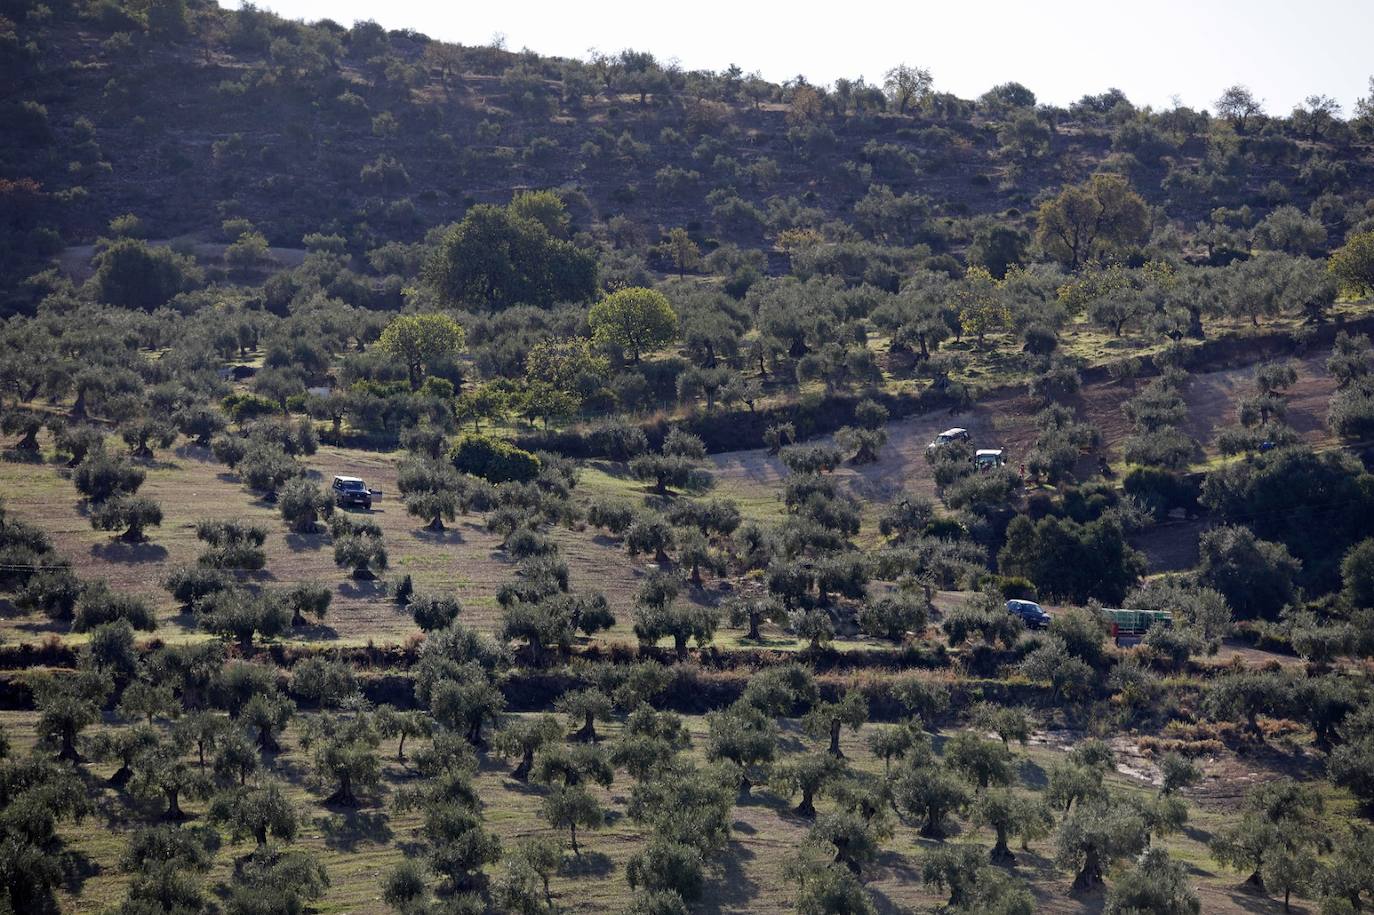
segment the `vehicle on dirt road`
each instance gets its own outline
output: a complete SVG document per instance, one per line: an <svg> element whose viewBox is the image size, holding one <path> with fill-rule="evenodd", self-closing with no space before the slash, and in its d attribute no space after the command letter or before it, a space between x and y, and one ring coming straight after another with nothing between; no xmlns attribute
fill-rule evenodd
<svg viewBox="0 0 1374 915"><path fill-rule="evenodd" d="M332 490L335 504L340 507L359 507L370 510L374 498L381 494L368 488L362 479L349 476L334 476L332 484Z"/></svg>
<svg viewBox="0 0 1374 915"><path fill-rule="evenodd" d="M1150 629L1156 626L1173 628L1173 614L1167 611L1154 611L1105 608L1101 611L1109 624L1111 637L1118 646L1137 644Z"/></svg>
<svg viewBox="0 0 1374 915"><path fill-rule="evenodd" d="M1006 608L1008 612L1020 618L1027 628L1036 630L1045 628L1049 623L1051 618L1038 603L1026 600L1013 599L1006 602Z"/></svg>
<svg viewBox="0 0 1374 915"><path fill-rule="evenodd" d="M958 441L968 442L971 438L969 432L963 428L955 427L946 430L938 434L928 445L928 450L934 450L951 443Z"/></svg>
<svg viewBox="0 0 1374 915"><path fill-rule="evenodd" d="M1005 454L1003 449L981 449L975 452L974 465L977 470L985 470L1003 466L1005 462Z"/></svg>

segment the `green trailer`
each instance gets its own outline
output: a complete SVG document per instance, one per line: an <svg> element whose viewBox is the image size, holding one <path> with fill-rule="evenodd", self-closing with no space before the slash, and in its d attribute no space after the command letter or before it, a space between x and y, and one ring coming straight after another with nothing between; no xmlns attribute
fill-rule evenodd
<svg viewBox="0 0 1374 915"><path fill-rule="evenodd" d="M1119 645L1124 641L1139 641L1153 626L1161 626L1172 629L1173 621L1172 613L1165 611L1133 610L1129 609L1103 609L1103 613L1109 624L1112 637Z"/></svg>

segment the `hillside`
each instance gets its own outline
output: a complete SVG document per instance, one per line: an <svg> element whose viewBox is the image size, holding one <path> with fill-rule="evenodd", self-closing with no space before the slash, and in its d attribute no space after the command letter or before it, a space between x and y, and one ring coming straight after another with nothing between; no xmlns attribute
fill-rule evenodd
<svg viewBox="0 0 1374 915"><path fill-rule="evenodd" d="M1345 122L1319 107L1282 117L1139 110L1117 92L1089 95L1067 110L1034 106L1034 95L1016 83L998 87L976 102L934 92L893 109L879 87L776 85L740 74L685 73L634 52L585 62L434 43L418 33L281 21L265 10L235 15L195 3L173 24L149 28L146 13L107 4L79 16L72 8L17 9L7 23L6 66L12 125L0 157L17 218L11 228L29 267L54 246L90 243L119 215L135 213L149 237L234 242L225 220L246 219L274 246L298 249L307 233L340 234L358 256L391 241L413 242L477 202L504 203L520 188L557 188L570 206L574 229L632 259L681 226L709 250L727 242L765 252L768 273L781 268L779 233L812 230L964 258L980 231L983 246L1016 247L1006 236L988 240L989 222L1022 233L1045 195L1104 168L1127 176L1190 256L1229 260L1244 235L1276 209L1292 207L1317 224L1281 226L1280 247L1319 250L1362 221L1374 176L1366 121ZM24 275L7 271L11 295Z"/></svg>
<svg viewBox="0 0 1374 915"><path fill-rule="evenodd" d="M444 43L371 23L297 22L195 0L10 0L0 11L0 912L204 915L800 912L804 915L1357 912L1374 904L1374 454L1374 94L1346 116L1320 95L1291 112L1268 112L1240 85L1207 110L1141 108L1113 89L1058 109L1016 82L961 100L920 67L898 64L880 82L768 83L742 68L690 73L635 49L575 61Z"/></svg>

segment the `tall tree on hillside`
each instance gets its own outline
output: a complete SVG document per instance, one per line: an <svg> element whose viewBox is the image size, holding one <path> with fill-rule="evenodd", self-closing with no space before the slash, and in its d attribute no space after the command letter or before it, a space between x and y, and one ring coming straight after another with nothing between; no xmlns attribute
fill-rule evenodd
<svg viewBox="0 0 1374 915"><path fill-rule="evenodd" d="M544 307L560 302L578 302L592 299L596 289L596 260L594 255L564 240L552 237L543 223L508 209L480 203L469 210L462 221L448 228L423 272L424 281L447 303L478 305L496 310L520 303Z"/></svg>
<svg viewBox="0 0 1374 915"><path fill-rule="evenodd" d="M1058 195L1042 204L1037 216L1037 242L1045 252L1072 270L1107 254L1123 251L1148 240L1151 216L1144 200L1132 190L1127 179L1118 175L1096 174L1085 184L1063 188Z"/></svg>
<svg viewBox="0 0 1374 915"><path fill-rule="evenodd" d="M378 343L381 350L405 365L412 390L418 390L428 368L437 360L453 355L462 349L465 339L464 329L451 318L444 314L428 313L398 316L383 331Z"/></svg>
<svg viewBox="0 0 1374 915"><path fill-rule="evenodd" d="M671 305L663 294L654 290L638 287L619 289L590 308L588 319L597 342L617 346L628 354L631 362L638 364L643 353L658 349L675 339L678 332L678 318Z"/></svg>
<svg viewBox="0 0 1374 915"><path fill-rule="evenodd" d="M931 91L933 84L933 78L930 70L918 67L913 67L903 63L886 72L883 87L892 105L896 107L899 114L905 114L909 108L921 102Z"/></svg>

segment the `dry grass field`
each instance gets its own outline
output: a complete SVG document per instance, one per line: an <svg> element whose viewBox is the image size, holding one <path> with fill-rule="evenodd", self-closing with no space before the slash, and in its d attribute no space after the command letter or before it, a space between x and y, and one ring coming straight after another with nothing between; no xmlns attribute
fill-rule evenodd
<svg viewBox="0 0 1374 915"><path fill-rule="evenodd" d="M308 783L308 760L296 740L302 721L298 718L287 732L282 753L269 759L270 771L287 782L303 828L296 844L319 854L333 884L318 912L385 913L378 882L403 856L417 853L420 814L392 811L393 794L415 779L414 772L395 760L394 742L383 743L384 776L381 790L354 809L326 806ZM710 869L704 901L694 910L706 913L778 913L791 911L792 889L782 872L784 862L804 839L811 822L791 811L796 802L761 785L733 811L730 845ZM1299 748L1289 757L1201 759L1206 777L1186 793L1192 810L1184 832L1160 840L1174 858L1186 862L1207 913L1279 912L1283 904L1241 887L1242 875L1218 869L1205 847L1212 833L1236 817L1236 803L1246 787L1277 772L1310 765ZM94 815L62 832L79 867L62 894L63 911L94 914L119 901L128 878L116 864L124 843L121 829L156 812L99 783L113 772L113 765L90 765L85 775L100 798ZM643 841L638 828L624 813L632 782L621 774L609 790L599 793L608 814L605 829L579 832L580 859L569 852L552 888L559 911L593 913L611 911L626 898L625 863ZM894 818L893 834L864 880L881 913L895 913L937 905L943 897L921 885L918 854L931 843ZM485 756L475 782L488 827L508 846L527 836L550 832L538 813L543 789L509 778L510 761ZM1070 894L1070 876L1054 866L1052 838L1017 851L1016 873L1029 882L1040 912L1090 913L1102 910L1102 893ZM1023 791L1043 790L1046 769L1075 740L1075 734L1036 734L1027 748L1017 748ZM1113 741L1120 769L1107 782L1123 795L1152 793L1155 770L1124 736ZM868 724L858 734L845 730L841 745L853 769L877 773L883 766L867 749L867 736L882 724ZM26 712L0 712L0 722L22 750L32 741L34 714ZM233 860L251 847L225 843L206 879L210 885L230 878ZM784 721L780 750L791 752L816 745L793 721ZM991 847L991 835L961 821L951 840ZM701 760L706 730L705 718L689 717L693 744L688 757ZM1349 797L1333 794L1327 809L1333 815L1350 811ZM196 819L204 816L205 804L183 804ZM612 740L620 725L612 723L598 729ZM948 734L933 737L938 752Z"/></svg>
<svg viewBox="0 0 1374 915"><path fill-rule="evenodd" d="M384 493L369 516L383 528L391 566L379 582L357 582L334 564L328 534L290 534L275 508L246 488L204 449L183 445L142 463L148 478L141 491L161 504L165 518L146 544L128 545L92 528L64 465L0 461L0 487L7 509L45 529L82 578L102 579L154 602L166 624L159 637L172 640L200 637L160 584L172 568L195 560L202 550L193 528L199 519L240 519L259 523L269 530L267 569L251 577L265 586L317 580L333 588L333 601L325 624L295 630L288 639L342 645L399 644L416 631L412 620L389 596L388 584L409 573L417 589L454 594L464 603L466 624L493 633L501 623L494 592L513 574L513 565L479 515L462 516L443 533L431 533L405 511L394 482L401 454L324 446L305 462L311 475L325 485L336 472L359 476ZM925 455L927 443L941 430L955 425L969 428L977 445L1005 447L1013 468L1033 443L1035 403L1022 393L984 400L966 412L937 411L890 423L888 443L875 464L839 467L834 477L861 502L864 525L858 541L868 546L877 543L876 521L883 505L905 490L935 497L935 487ZM633 641L629 620L638 579L653 566L642 557L629 557L617 540L591 529L553 531L576 588L603 591L617 613L617 626L600 637L613 641ZM781 487L786 470L781 461L760 449L716 454L709 459L717 482L712 495L735 500L745 518L767 524L782 518ZM1190 413L1188 432L1203 445L1206 460L1216 460L1216 430L1234 422L1238 401L1249 393L1254 366L1196 374L1187 391ZM1325 409L1334 385L1324 368L1325 351L1297 360L1298 381L1289 394L1291 424L1305 439L1321 448L1336 445L1325 425ZM1130 383L1107 382L1085 386L1076 404L1082 417L1102 428L1106 453L1116 455L1129 428L1119 405L1133 393ZM648 498L644 487L616 463L593 461L581 468L578 498L610 497L640 505ZM1187 565L1198 533L1173 528L1145 533L1142 544L1158 571ZM0 635L17 642L39 641L66 629L41 618L11 614L0 619ZM716 603L722 594L710 580L702 591L687 591L687 598ZM730 645L734 634L722 630L722 644Z"/></svg>

